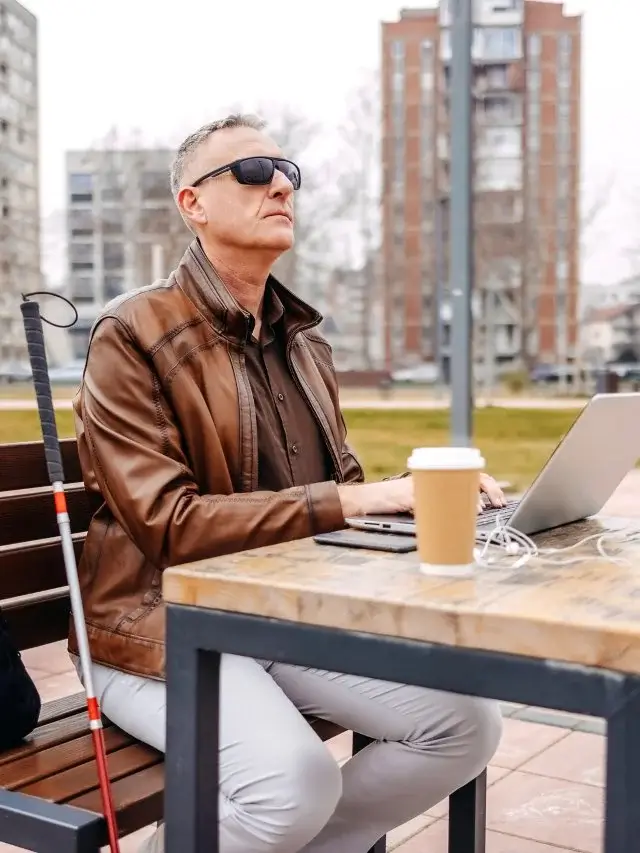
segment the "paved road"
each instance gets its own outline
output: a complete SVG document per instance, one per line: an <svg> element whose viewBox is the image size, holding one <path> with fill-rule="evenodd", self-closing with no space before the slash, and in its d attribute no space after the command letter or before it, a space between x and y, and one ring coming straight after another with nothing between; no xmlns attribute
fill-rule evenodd
<svg viewBox="0 0 640 853"><path fill-rule="evenodd" d="M449 400L432 398L416 399L383 400L378 398L349 398L347 393L342 400L342 409L411 410L440 410L449 408ZM538 409L558 410L565 409L579 409L585 405L586 400L581 398L499 398L488 401L482 398L478 398L476 405L480 408L490 405L503 408ZM36 400L24 399L0 399L0 411L8 411L31 410L36 409ZM69 411L72 407L72 400L59 399L54 402L57 409Z"/></svg>

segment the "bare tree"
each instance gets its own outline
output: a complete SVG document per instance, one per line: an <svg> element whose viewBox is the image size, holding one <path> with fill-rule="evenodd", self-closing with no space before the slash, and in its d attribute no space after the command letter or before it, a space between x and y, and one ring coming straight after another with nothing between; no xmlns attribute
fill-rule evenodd
<svg viewBox="0 0 640 853"><path fill-rule="evenodd" d="M341 173L338 180L339 196L334 214L352 236L352 258L356 259L356 276L350 276L357 284L353 299L356 312L361 361L365 370L373 367L371 350L372 328L375 306L381 295L378 257L381 240L380 92L377 74L366 75L348 98L346 116L340 128L342 144L340 151Z"/></svg>

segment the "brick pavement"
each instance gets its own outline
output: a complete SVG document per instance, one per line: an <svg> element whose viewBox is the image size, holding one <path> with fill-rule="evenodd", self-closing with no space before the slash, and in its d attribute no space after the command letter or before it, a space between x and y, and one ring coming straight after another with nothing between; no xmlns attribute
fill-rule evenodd
<svg viewBox="0 0 640 853"><path fill-rule="evenodd" d="M602 841L604 758L603 722L541 709L504 705L505 727L501 745L489 769L487 853L600 853ZM45 702L76 692L81 687L66 654L64 642L51 646L26 652L24 658ZM447 810L445 802L389 834L389 849L402 853L447 853ZM640 516L640 471L633 471L625 479L604 510L613 515ZM346 760L350 753L350 735L345 734L329 745L338 762ZM122 853L133 853L151 829L145 829L123 841ZM0 843L0 853L18 850Z"/></svg>

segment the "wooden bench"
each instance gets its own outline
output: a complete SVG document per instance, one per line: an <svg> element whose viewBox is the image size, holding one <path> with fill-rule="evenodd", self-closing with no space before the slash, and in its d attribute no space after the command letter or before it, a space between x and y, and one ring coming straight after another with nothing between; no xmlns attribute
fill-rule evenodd
<svg viewBox="0 0 640 853"><path fill-rule="evenodd" d="M95 853L107 840L83 693L43 705L39 725L22 746L0 754L0 841L43 853ZM70 608L61 548L41 442L0 445L0 602L11 636L22 651L67 638ZM105 737L119 830L123 836L162 819L164 787L163 755L105 721ZM450 802L451 828L450 853L481 853L484 849L484 814L485 776L452 795ZM62 447L68 505L77 559L81 553L91 515L81 473L75 440L63 440ZM325 742L345 731L336 725L314 719L309 722ZM365 747L369 740L354 734L354 751ZM382 838L371 853L385 853L386 841Z"/></svg>

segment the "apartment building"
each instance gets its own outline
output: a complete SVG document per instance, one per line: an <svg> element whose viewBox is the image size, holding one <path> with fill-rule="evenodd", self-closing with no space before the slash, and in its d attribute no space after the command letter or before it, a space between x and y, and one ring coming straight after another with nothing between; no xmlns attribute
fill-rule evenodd
<svg viewBox="0 0 640 853"><path fill-rule="evenodd" d="M79 320L70 331L73 359L83 359L86 354L91 327L102 306L125 291L150 284L155 278L166 275L174 268L190 241L191 235L178 214L169 188L169 170L173 154L170 150L156 149L119 150L115 149L71 151L66 154L67 196L68 271L67 293L79 311Z"/></svg>
<svg viewBox="0 0 640 853"><path fill-rule="evenodd" d="M476 358L512 367L537 363L567 363L575 358L579 260L579 196L581 16L566 14L562 4L535 0L474 0L473 57L475 268L474 313ZM383 161L383 265L386 366L391 369L422 361L438 361L447 374L450 351L451 302L448 278L451 169L450 96L451 84L451 0L441 0L438 8L402 10L397 21L382 24Z"/></svg>
<svg viewBox="0 0 640 853"><path fill-rule="evenodd" d="M26 344L19 307L21 293L38 290L41 282L38 177L38 90L37 67L37 19L15 0L0 0L0 365L5 366L26 362L28 358Z"/></svg>

